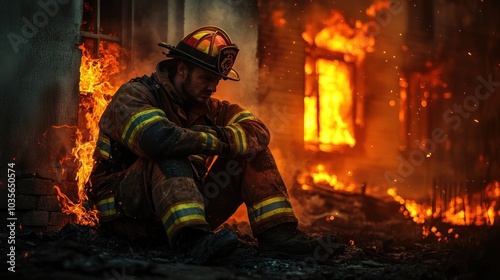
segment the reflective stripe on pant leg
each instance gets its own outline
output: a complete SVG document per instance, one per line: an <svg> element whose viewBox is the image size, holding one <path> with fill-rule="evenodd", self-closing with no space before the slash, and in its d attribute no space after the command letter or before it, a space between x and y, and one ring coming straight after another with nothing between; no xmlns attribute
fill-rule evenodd
<svg viewBox="0 0 500 280"><path fill-rule="evenodd" d="M286 187L277 167L273 156L268 147L255 155L248 163L244 170L241 190L243 199L248 209L249 218L254 236L259 234L279 224L286 223L292 223L297 224L297 220L293 212L288 196Z"/></svg>
<svg viewBox="0 0 500 280"><path fill-rule="evenodd" d="M167 210L162 216L162 223L166 231L168 236L172 236L176 231L186 225L193 224L206 224L205 217L204 205L198 202L194 201L192 202L185 202L176 204L167 209Z"/></svg>
<svg viewBox="0 0 500 280"><path fill-rule="evenodd" d="M105 221L113 218L119 214L116 209L115 204L115 198L113 197L107 197L109 198L102 199L98 201L95 205L95 209L99 211L98 216L101 221Z"/></svg>
<svg viewBox="0 0 500 280"><path fill-rule="evenodd" d="M152 190L152 198L157 216L164 228L169 240L171 246L175 246L178 234L181 228L188 227L192 227L209 230L209 227L205 217L205 210L203 197L200 192L193 178L193 174L192 167L187 157L176 159L164 159L157 163L153 171Z"/></svg>
<svg viewBox="0 0 500 280"><path fill-rule="evenodd" d="M252 228L257 228L261 224L265 223L270 220L275 220L279 218L288 217L295 217L293 211L293 210L288 198L284 196L273 196L254 204L248 208L248 214L249 218Z"/></svg>

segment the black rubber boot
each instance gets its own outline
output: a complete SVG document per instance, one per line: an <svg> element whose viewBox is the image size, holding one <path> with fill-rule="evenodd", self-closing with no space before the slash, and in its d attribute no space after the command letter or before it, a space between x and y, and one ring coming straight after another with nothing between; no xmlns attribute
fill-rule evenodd
<svg viewBox="0 0 500 280"><path fill-rule="evenodd" d="M225 228L215 233L194 229L183 229L181 233L179 248L180 251L190 258L193 263L198 264L205 264L218 257L232 253L238 247L239 240L235 232Z"/></svg>
<svg viewBox="0 0 500 280"><path fill-rule="evenodd" d="M320 237L312 237L308 236L302 232L293 224L287 224L278 225L262 233L257 236L258 244L258 250L261 254L279 257L302 258L311 257L320 262L325 261L343 253L345 250L343 243L339 238L332 235L328 235Z"/></svg>

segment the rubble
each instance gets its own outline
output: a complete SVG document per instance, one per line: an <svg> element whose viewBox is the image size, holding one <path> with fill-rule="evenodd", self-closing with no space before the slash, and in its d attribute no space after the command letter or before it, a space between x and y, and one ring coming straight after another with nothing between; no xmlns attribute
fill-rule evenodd
<svg viewBox="0 0 500 280"><path fill-rule="evenodd" d="M3 272L2 279L499 279L500 273L498 269L500 245L498 241L500 227L468 228L469 234L463 242L452 242L444 244L429 240L403 240L398 237L389 242L375 238L369 232L353 234L341 234L346 243L346 252L335 259L320 263L311 258L302 260L280 259L265 257L258 254L255 241L252 237L240 232L236 223L230 226L239 236L242 242L235 253L203 266L194 265L186 258L175 254L164 244L134 244L117 238L98 228L68 224L60 230L41 234L20 231L17 237L17 263L16 272ZM1 234L4 241L7 233L3 230ZM352 239L360 240L353 243L349 244Z"/></svg>

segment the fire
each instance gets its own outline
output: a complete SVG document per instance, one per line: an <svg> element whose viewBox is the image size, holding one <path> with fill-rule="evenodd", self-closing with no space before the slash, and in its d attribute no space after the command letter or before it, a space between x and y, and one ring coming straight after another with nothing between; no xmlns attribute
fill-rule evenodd
<svg viewBox="0 0 500 280"><path fill-rule="evenodd" d="M330 187L335 190L339 191L354 192L356 187L354 184L341 182L336 175L330 175L326 170L324 165L318 164L315 169L310 175L312 177L312 181L310 180L305 180L302 183L302 190L309 190L312 186L310 185L322 185Z"/></svg>
<svg viewBox="0 0 500 280"><path fill-rule="evenodd" d="M309 149L331 152L339 146L347 145L353 147L356 143L354 135L353 100L353 67L361 64L367 52L372 52L375 40L370 34L367 25L357 21L354 27L349 26L340 12L333 11L330 18L325 23L325 27L318 32L313 27L309 27L302 35L305 41L309 43L311 57L306 58L305 71L308 82L306 82L306 91L304 101L304 141Z"/></svg>
<svg viewBox="0 0 500 280"><path fill-rule="evenodd" d="M79 47L82 51L82 56L80 70L80 110L85 113L84 117L85 121L85 127L78 130L75 146L72 151L72 155L78 162L78 170L76 176L78 191L78 203L72 202L66 195L62 193L58 186L54 186L58 193L58 199L63 213L77 215L76 223L79 224L95 226L98 221L97 214L97 210L89 210L85 208L84 203L88 200L85 190L85 186L94 165L93 153L95 148L99 130L98 123L100 118L111 98L118 88L110 83L110 77L121 70L118 59L121 51L119 45L112 43L102 42L99 46L100 58L93 58L91 52L83 46Z"/></svg>
<svg viewBox="0 0 500 280"><path fill-rule="evenodd" d="M401 197L397 192L395 188L389 188L386 193L393 198L393 199L401 204L400 210L406 218L411 218L415 223L424 224L428 219L432 218L432 207L424 204L420 204L413 200L406 200Z"/></svg>
<svg viewBox="0 0 500 280"><path fill-rule="evenodd" d="M405 200L399 196L394 188L389 188L386 193L402 205L402 213L406 216L413 219L414 222L423 224L431 219L439 219L443 222L455 225L472 225L481 226L485 225L492 226L495 222L495 218L498 216L495 209L500 197L500 183L496 181L487 185L483 193L475 193L470 195L456 196L447 202L443 201L437 201L434 213L432 210L432 206L418 203L412 200Z"/></svg>
<svg viewBox="0 0 500 280"><path fill-rule="evenodd" d="M493 226L500 216L500 210L498 206L500 202L500 182L494 181L487 185L485 189L479 193L467 193L460 196L453 197L449 201L445 201L441 198L437 197L433 206L429 203L421 203L414 200L404 198L398 194L396 188L387 188L386 193L370 191L372 195L380 198L389 197L400 204L400 211L406 218L411 219L414 223L422 225L422 235L425 237L431 235L436 236L439 241L447 241L451 239L460 237L452 228L442 231L435 226L432 226L436 221L453 226ZM309 191L315 187L328 187L334 190L355 193L360 191L357 184L341 182L338 176L329 173L324 165L318 164L312 171L297 178L297 182L301 185L302 190ZM332 221L332 217L326 219Z"/></svg>

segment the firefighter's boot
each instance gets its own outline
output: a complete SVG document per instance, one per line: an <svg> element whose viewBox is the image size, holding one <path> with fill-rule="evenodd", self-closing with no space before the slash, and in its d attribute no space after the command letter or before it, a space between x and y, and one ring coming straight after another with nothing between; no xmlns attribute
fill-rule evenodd
<svg viewBox="0 0 500 280"><path fill-rule="evenodd" d="M343 243L339 238L332 235L328 235L321 237L312 237L308 236L301 231L293 224L289 223L285 223L273 227L257 236L258 244L258 250L261 254L279 257L298 258L302 259L310 256L319 262L323 262L333 257L343 253L345 249Z"/></svg>
<svg viewBox="0 0 500 280"><path fill-rule="evenodd" d="M219 257L232 253L238 247L239 240L235 232L225 228L215 233L194 229L187 228L182 230L178 249L188 257L189 257L194 264L204 264Z"/></svg>

